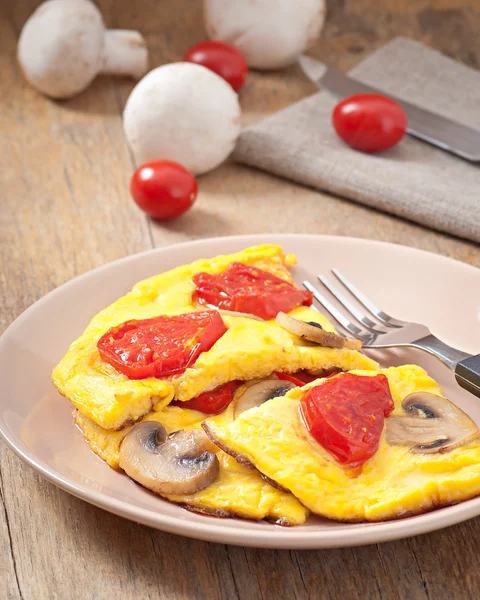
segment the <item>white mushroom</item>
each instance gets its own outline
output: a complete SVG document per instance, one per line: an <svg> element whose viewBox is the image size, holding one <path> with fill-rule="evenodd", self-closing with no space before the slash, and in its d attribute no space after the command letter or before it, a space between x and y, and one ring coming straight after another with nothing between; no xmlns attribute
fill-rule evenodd
<svg viewBox="0 0 480 600"><path fill-rule="evenodd" d="M233 398L234 408L234 417L235 419L242 413L252 408L257 407L267 401L277 397L283 396L291 389L296 387L293 382L271 378L248 383L238 388Z"/></svg>
<svg viewBox="0 0 480 600"><path fill-rule="evenodd" d="M340 348L347 348L353 350L360 350L362 347L362 342L359 340L349 339L332 332L325 331L318 322L305 322L289 316L285 313L279 312L276 318L276 322L286 330L301 338L325 347Z"/></svg>
<svg viewBox="0 0 480 600"><path fill-rule="evenodd" d="M178 431L167 437L166 430L160 423L153 421L147 421L135 425L124 438L120 447L120 467L133 479L145 487L161 495L189 495L206 488L217 478L219 471L219 463L215 453L210 451L212 446L209 440L203 431L196 429L188 431Z"/></svg>
<svg viewBox="0 0 480 600"><path fill-rule="evenodd" d="M35 88L51 98L69 98L83 91L99 73L128 76L139 79L145 74L148 68L148 54L145 41L138 32L125 30L105 30L101 14L96 6L88 0L48 0L38 7L25 24L19 39L17 51L17 58L27 81Z"/></svg>
<svg viewBox="0 0 480 600"><path fill-rule="evenodd" d="M237 95L226 81L205 67L193 63L181 62L161 66L151 71L137 84L127 101L124 113L124 128L125 134L138 164L155 159L168 159L178 162L194 174L199 174L211 170L224 161L233 149L240 131L240 108Z"/></svg>
<svg viewBox="0 0 480 600"><path fill-rule="evenodd" d="M446 398L426 392L417 392L407 395L402 402L402 407L406 414L390 416L386 421L386 440L391 445L398 445L410 447L411 452L418 454L435 453L442 453L467 443L479 436L479 431L476 425L461 409Z"/></svg>
<svg viewBox="0 0 480 600"><path fill-rule="evenodd" d="M277 69L293 64L303 52L311 46L318 37L324 25L326 9L326 0L204 0L204 17L206 29L210 38L224 40L236 46L244 55L250 67L261 69Z"/></svg>

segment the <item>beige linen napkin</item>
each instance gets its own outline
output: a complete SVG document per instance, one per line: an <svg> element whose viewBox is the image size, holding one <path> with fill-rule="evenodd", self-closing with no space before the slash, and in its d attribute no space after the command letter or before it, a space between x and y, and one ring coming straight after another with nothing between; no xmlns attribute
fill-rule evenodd
<svg viewBox="0 0 480 600"><path fill-rule="evenodd" d="M393 149L377 155L369 155L352 150L337 137L331 125L331 112L337 101L327 92L319 92L245 129L242 133L234 154L235 160L312 187L327 191L442 231L480 243L480 165L472 164L409 136ZM480 130L480 73L414 41L403 38L397 38L374 53L350 72L355 78L423 107Z"/></svg>

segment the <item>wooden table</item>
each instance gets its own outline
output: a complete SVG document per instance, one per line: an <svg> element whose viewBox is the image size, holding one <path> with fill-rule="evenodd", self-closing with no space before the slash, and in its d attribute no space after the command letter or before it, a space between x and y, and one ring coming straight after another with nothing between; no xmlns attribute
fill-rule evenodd
<svg viewBox="0 0 480 600"><path fill-rule="evenodd" d="M101 77L84 93L71 101L58 103L43 98L24 82L15 61L15 46L21 27L39 0L4 0L0 7L0 200L2 302L0 316L3 328L41 296L62 283L102 263L146 249L200 237L273 231L339 234L392 241L447 255L480 266L479 247L334 197L297 186L238 165L227 164L200 179L200 194L195 209L180 219L164 225L151 223L133 204L127 188L133 165L122 131L121 112L133 83ZM230 547L181 538L131 523L80 501L49 484L0 445L0 597L32 599L188 599L351 598L460 599L480 598L480 519L417 538L356 549L320 551L271 551ZM328 26L312 53L332 65L347 68L397 34L415 37L475 67L480 67L480 3L474 0L330 0ZM188 46L203 39L200 0L99 1L108 26L141 30L149 43L152 66L178 60ZM252 74L240 98L246 119L259 118L315 91L296 66L278 73ZM272 220L254 218L258 202L271 211Z"/></svg>

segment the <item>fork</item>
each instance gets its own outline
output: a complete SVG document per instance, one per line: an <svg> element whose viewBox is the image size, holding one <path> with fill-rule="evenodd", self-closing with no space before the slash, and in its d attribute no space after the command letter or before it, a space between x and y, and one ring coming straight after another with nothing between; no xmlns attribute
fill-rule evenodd
<svg viewBox="0 0 480 600"><path fill-rule="evenodd" d="M379 307L335 268L330 271L342 285L342 291L322 275L317 276L320 282L344 308L346 313L339 309L322 293L308 281L303 282L304 287L311 292L318 303L322 305L339 324L339 332L343 332L360 340L365 348L374 349L397 347L412 347L424 350L436 357L444 364L455 373L456 380L459 385L480 398L480 353L474 356L449 346L433 335L425 325L400 320L391 316ZM345 289L368 311L368 315L357 307L344 292Z"/></svg>

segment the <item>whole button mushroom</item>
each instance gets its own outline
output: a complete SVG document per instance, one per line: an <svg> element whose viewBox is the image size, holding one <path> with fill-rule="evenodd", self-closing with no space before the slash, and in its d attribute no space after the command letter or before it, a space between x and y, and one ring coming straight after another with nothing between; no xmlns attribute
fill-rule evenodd
<svg viewBox="0 0 480 600"><path fill-rule="evenodd" d="M261 69L277 69L293 64L298 58L318 37L324 25L326 8L326 0L243 0L204 0L204 16L206 29L210 38L226 41L236 46L245 56L250 67Z"/></svg>
<svg viewBox="0 0 480 600"><path fill-rule="evenodd" d="M181 62L164 65L149 72L134 88L126 104L123 117L124 131L136 161L139 165L151 160L164 159L176 161L195 174L201 174L214 168L226 159L233 149L240 131L240 108L237 95L229 84L219 76L205 67L193 63Z"/></svg>
<svg viewBox="0 0 480 600"><path fill-rule="evenodd" d="M48 0L38 7L25 24L18 42L17 57L26 79L35 88L47 96L54 98L69 98L83 91L99 73L128 76L139 79L145 74L148 68L148 54L145 41L138 32L125 30L106 30L99 9L90 0Z"/></svg>

